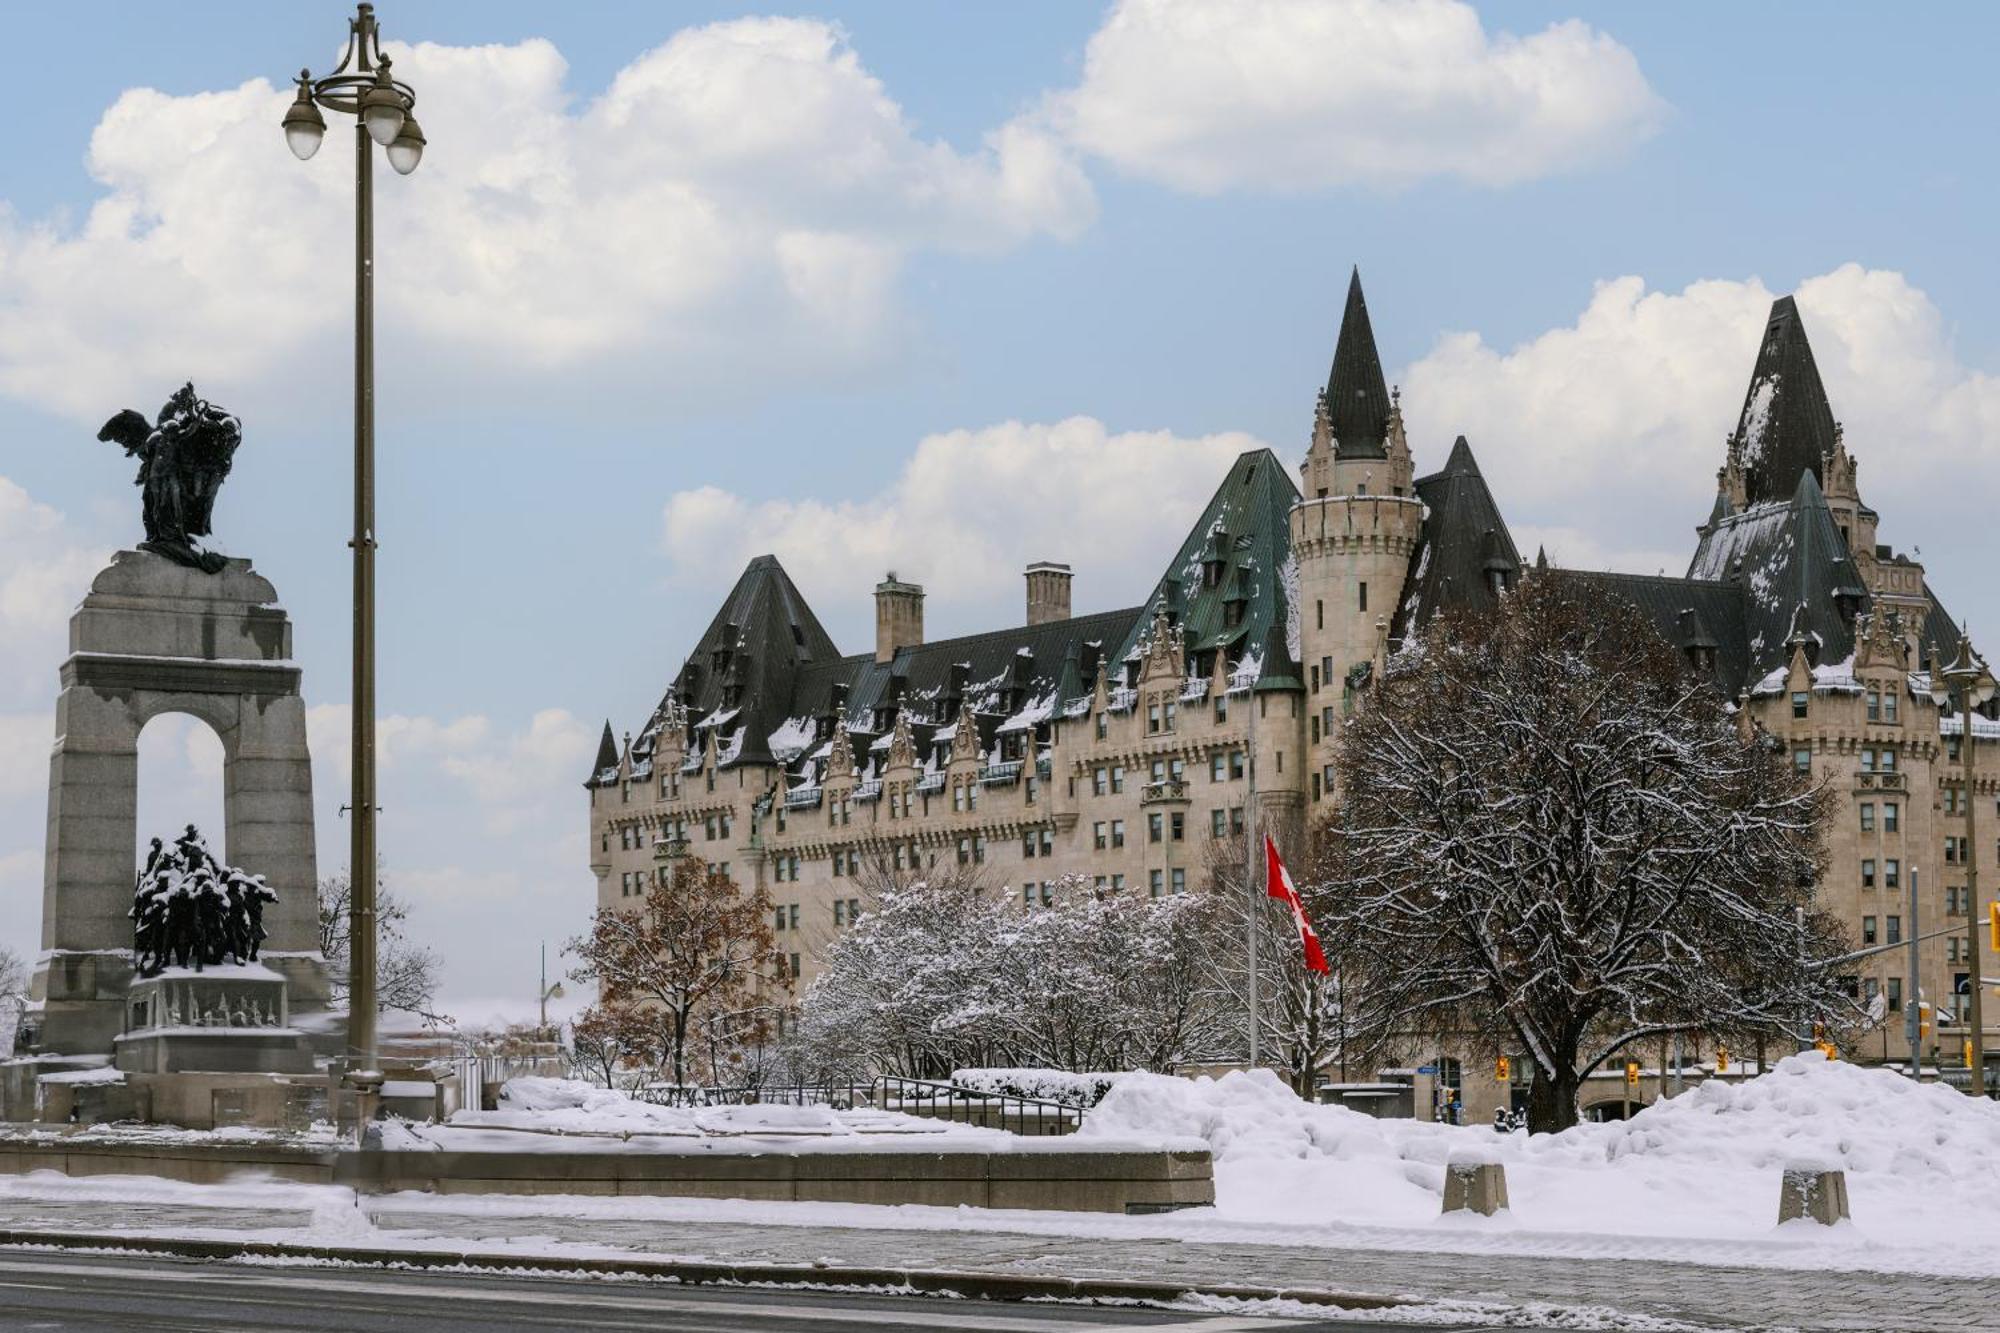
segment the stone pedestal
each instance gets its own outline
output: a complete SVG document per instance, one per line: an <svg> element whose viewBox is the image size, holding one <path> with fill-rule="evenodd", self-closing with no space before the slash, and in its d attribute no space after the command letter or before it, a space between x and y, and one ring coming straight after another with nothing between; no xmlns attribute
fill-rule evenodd
<svg viewBox="0 0 2000 1333"><path fill-rule="evenodd" d="M1850 1213L1844 1171L1827 1169L1811 1164L1786 1166L1781 1181L1780 1223L1803 1219L1830 1226L1850 1219Z"/></svg>
<svg viewBox="0 0 2000 1333"><path fill-rule="evenodd" d="M1489 1216L1509 1208L1504 1168L1500 1163L1460 1160L1449 1162L1447 1169L1443 1205L1443 1212L1467 1211Z"/></svg>
<svg viewBox="0 0 2000 1333"><path fill-rule="evenodd" d="M265 967L255 964L169 970L133 983L126 999L128 1030L115 1039L115 1067L130 1073L232 1072L303 1073L313 1070L313 1057L304 1033L289 1025L285 978Z"/></svg>
<svg viewBox="0 0 2000 1333"><path fill-rule="evenodd" d="M70 624L70 655L63 665L50 770L41 957L35 972L22 1036L32 1051L108 1055L126 1024L125 1005L132 971L130 905L135 873L137 740L146 722L163 713L187 713L211 725L223 743L226 859L266 878L280 899L264 917L266 962L286 978L292 1008L305 1013L325 1007L327 992L324 961L318 951L311 777L299 670L291 661L291 627L270 583L239 558L212 576L143 552L121 550L97 577Z"/></svg>

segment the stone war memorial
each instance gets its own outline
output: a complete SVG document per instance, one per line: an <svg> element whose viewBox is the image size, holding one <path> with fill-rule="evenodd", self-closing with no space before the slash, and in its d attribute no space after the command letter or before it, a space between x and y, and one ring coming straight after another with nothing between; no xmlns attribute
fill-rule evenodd
<svg viewBox="0 0 2000 1333"><path fill-rule="evenodd" d="M12 1061L0 1067L0 1117L15 1120L140 1119L206 1127L220 1115L272 1124L326 1114L326 1083L312 1071L341 1036L318 943L312 784L299 668L292 662L292 628L272 585L250 563L209 549L215 500L243 436L237 418L197 397L191 383L174 393L153 421L128 409L99 433L139 461L145 539L100 570L71 619L49 773L41 945ZM224 749L222 859L195 829L137 829L138 736L150 720L169 712L191 715L213 728Z"/></svg>

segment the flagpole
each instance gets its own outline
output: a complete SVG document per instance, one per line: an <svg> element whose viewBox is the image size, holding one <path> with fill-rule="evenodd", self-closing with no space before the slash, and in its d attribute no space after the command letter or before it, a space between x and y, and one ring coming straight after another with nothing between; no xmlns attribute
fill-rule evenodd
<svg viewBox="0 0 2000 1333"><path fill-rule="evenodd" d="M1247 1004L1249 1024L1248 1065L1252 1070L1259 1066L1258 925L1255 865L1260 850L1257 826L1255 740L1257 711L1254 675L1246 693L1248 709L1247 772L1248 787L1245 816L1246 856L1245 862L1246 914L1248 929L1248 955Z"/></svg>

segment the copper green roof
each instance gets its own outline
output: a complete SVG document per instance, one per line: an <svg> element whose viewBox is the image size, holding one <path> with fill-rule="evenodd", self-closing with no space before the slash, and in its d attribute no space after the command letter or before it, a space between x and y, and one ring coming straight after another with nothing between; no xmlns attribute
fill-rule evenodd
<svg viewBox="0 0 2000 1333"><path fill-rule="evenodd" d="M1150 636L1154 615L1162 609L1181 634L1192 670L1197 655L1220 650L1233 666L1247 654L1261 663L1259 679L1298 675L1295 664L1274 661L1265 647L1275 626L1278 649L1283 650L1287 608L1280 572L1289 555L1289 511L1301 498L1286 468L1269 449L1257 449L1240 455L1173 557L1126 638L1111 655L1112 664L1139 658Z"/></svg>

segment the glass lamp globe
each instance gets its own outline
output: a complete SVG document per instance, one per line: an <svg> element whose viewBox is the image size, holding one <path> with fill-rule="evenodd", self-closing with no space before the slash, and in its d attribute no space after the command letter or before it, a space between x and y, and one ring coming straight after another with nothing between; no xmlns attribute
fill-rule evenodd
<svg viewBox="0 0 2000 1333"><path fill-rule="evenodd" d="M377 83L361 99L360 115L367 132L376 143L385 147L393 144L401 132L407 116L401 95L385 83Z"/></svg>
<svg viewBox="0 0 2000 1333"><path fill-rule="evenodd" d="M288 147L299 160L308 160L319 150L326 128L323 116L302 88L299 98L288 109L283 119L283 128Z"/></svg>
<svg viewBox="0 0 2000 1333"><path fill-rule="evenodd" d="M399 133L387 147L387 157L392 167L398 174L407 175L414 171L422 158L426 140L414 116L405 114Z"/></svg>

